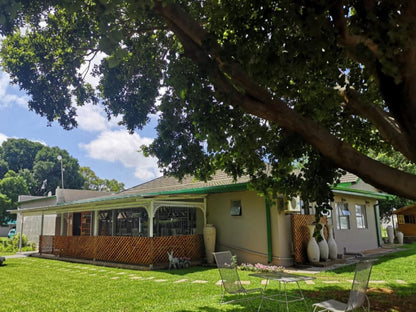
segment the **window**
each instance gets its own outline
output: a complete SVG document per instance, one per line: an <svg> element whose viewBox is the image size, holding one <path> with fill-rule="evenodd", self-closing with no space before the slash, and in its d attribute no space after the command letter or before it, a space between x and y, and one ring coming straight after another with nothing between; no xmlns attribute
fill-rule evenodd
<svg viewBox="0 0 416 312"><path fill-rule="evenodd" d="M361 205L357 204L355 206L356 214L356 218L357 228L360 229L364 229L368 228L367 221L366 213L366 209L365 205Z"/></svg>
<svg viewBox="0 0 416 312"><path fill-rule="evenodd" d="M146 209L141 207L142 208L135 208L123 209L117 210L99 211L98 216L99 229L98 234L104 236L148 236L148 217Z"/></svg>
<svg viewBox="0 0 416 312"><path fill-rule="evenodd" d="M241 216L242 211L241 206L242 208L241 201L242 200L232 200L231 202L231 206L230 215L233 216Z"/></svg>
<svg viewBox="0 0 416 312"><path fill-rule="evenodd" d="M404 219L405 223L415 224L416 223L415 216L413 215L404 215Z"/></svg>
<svg viewBox="0 0 416 312"><path fill-rule="evenodd" d="M350 229L350 222L349 220L350 212L348 208L348 203L341 202L337 202L339 203L336 203L337 223L337 229L341 230Z"/></svg>
<svg viewBox="0 0 416 312"><path fill-rule="evenodd" d="M154 236L165 236L186 235L195 234L197 225L196 220L196 208L163 206L158 208L155 214L154 223Z"/></svg>
<svg viewBox="0 0 416 312"><path fill-rule="evenodd" d="M148 217L147 212L145 208L130 208L128 209L121 209L116 211L116 230L115 235L122 236L148 236L148 230L147 226L148 222Z"/></svg>
<svg viewBox="0 0 416 312"><path fill-rule="evenodd" d="M398 224L404 224L405 222L404 215L397 215Z"/></svg>

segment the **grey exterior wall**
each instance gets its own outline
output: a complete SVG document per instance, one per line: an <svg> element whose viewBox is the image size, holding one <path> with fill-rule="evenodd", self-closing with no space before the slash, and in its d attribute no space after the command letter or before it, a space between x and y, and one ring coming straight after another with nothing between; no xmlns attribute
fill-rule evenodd
<svg viewBox="0 0 416 312"><path fill-rule="evenodd" d="M38 215L34 216L24 216L23 223L23 234L27 236L30 242L36 243L37 246L39 246L39 237L41 233L42 216ZM56 215L44 215L43 228L43 235L56 235L55 231ZM22 225L21 220L22 222L22 218L19 214L17 218L17 223L16 230L17 228L17 233L21 233Z"/></svg>
<svg viewBox="0 0 416 312"><path fill-rule="evenodd" d="M210 194L207 199L207 223L213 223L217 230L216 245L216 250L230 250L237 255L238 262L259 263L268 263L267 224L265 199L259 196L253 191L242 191L240 192L234 192L214 194ZM288 266L293 264L293 258L291 252L291 226L290 217L281 212L279 212L277 206L270 206L271 233L272 253L272 263L279 265ZM242 208L241 216L231 216L230 212L232 200L240 200Z"/></svg>
<svg viewBox="0 0 416 312"><path fill-rule="evenodd" d="M337 194L335 197L335 202L340 201L343 197L348 204L350 212L350 229L340 230L342 229L337 229L337 218L335 208L332 213L332 220L334 227L334 237L337 243L338 251L339 254L344 254L344 247L347 252L360 252L366 250L375 249L379 247L378 238L378 230L376 224L380 224L380 221L376 218L374 206L377 202L377 200L356 196ZM357 228L355 204L365 205L366 208L367 224L368 227L364 229Z"/></svg>

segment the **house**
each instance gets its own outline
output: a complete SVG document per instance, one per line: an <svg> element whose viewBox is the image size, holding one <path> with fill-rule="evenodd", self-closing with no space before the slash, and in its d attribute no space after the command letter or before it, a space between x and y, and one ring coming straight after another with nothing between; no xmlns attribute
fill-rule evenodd
<svg viewBox="0 0 416 312"><path fill-rule="evenodd" d="M248 177L242 177L236 181L221 172L217 173L209 182L197 181L189 176L179 182L172 177L161 177L116 194L109 194L74 200L53 200L49 198L26 200L22 198L19 203L18 216L18 232L37 227L39 249L41 253L52 253L56 255L95 260L150 265L168 262L167 252L174 251L176 256L189 257L193 260L201 260L204 256L204 244L202 235L206 224L213 224L216 229L215 250L231 250L241 262L259 263L271 263L286 266L305 261L303 241L310 236L305 224L313 222L313 215L304 215L305 210L299 199L286 201L284 197L273 203L248 188ZM348 174L333 189L335 196L332 213L325 217L327 222L334 225L334 235L338 245L338 253L356 252L381 246L377 200L387 197L354 175ZM30 225L35 217L39 219L36 226ZM63 194L69 190L57 190Z"/></svg>
<svg viewBox="0 0 416 312"><path fill-rule="evenodd" d="M38 243L40 235L53 235L57 234L66 235L70 235L74 234L68 231L64 233L56 232L57 228L57 218L56 214L50 213L44 213L43 211L48 211L52 208L70 202L81 199L101 197L107 195L107 196L111 193L104 192L85 190L61 189L57 187L55 196L50 193L46 196L40 196L20 195L18 199L19 206L18 211L21 210L26 212L24 213L18 214L17 223L17 232L20 233L23 229L23 233L28 237L29 241ZM42 212L40 214L36 208L42 207Z"/></svg>
<svg viewBox="0 0 416 312"><path fill-rule="evenodd" d="M403 233L406 241L416 241L416 205L410 205L394 211L394 213L397 217L397 230Z"/></svg>

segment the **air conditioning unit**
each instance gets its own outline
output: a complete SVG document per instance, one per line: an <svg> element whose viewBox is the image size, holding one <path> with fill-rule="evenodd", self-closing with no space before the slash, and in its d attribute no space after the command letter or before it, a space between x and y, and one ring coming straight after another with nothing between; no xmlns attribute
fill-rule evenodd
<svg viewBox="0 0 416 312"><path fill-rule="evenodd" d="M297 196L290 199L288 199L287 204L287 211L296 212L300 212L301 210L301 200L299 196Z"/></svg>

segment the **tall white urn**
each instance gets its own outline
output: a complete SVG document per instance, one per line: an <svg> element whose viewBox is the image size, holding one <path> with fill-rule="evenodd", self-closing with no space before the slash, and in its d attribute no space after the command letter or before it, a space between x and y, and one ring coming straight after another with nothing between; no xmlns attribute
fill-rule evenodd
<svg viewBox="0 0 416 312"><path fill-rule="evenodd" d="M396 231L396 235L398 242L398 244L402 245L403 244L404 234L400 231Z"/></svg>
<svg viewBox="0 0 416 312"><path fill-rule="evenodd" d="M388 227L387 225L386 231L387 229L388 240L390 244L393 244L394 242L394 230L392 226L390 224Z"/></svg>
<svg viewBox="0 0 416 312"><path fill-rule="evenodd" d="M203 234L207 263L210 264L214 263L214 260L213 253L215 250L216 230L216 229L213 224L206 224L203 230Z"/></svg>
<svg viewBox="0 0 416 312"><path fill-rule="evenodd" d="M329 225L328 223L327 227L328 231L328 240L329 258L333 260L337 259L337 246L336 242L334 238L333 231L333 225Z"/></svg>
<svg viewBox="0 0 416 312"><path fill-rule="evenodd" d="M322 227L320 231L320 232L322 239L322 240L318 242L318 244L320 252L320 258L323 262L324 261L328 260L329 254L329 249L328 244L324 236L323 227Z"/></svg>
<svg viewBox="0 0 416 312"><path fill-rule="evenodd" d="M320 254L320 250L318 244L313 236L315 225L308 225L310 236L310 238L307 245L307 253L308 261L311 263L315 263L319 262Z"/></svg>

